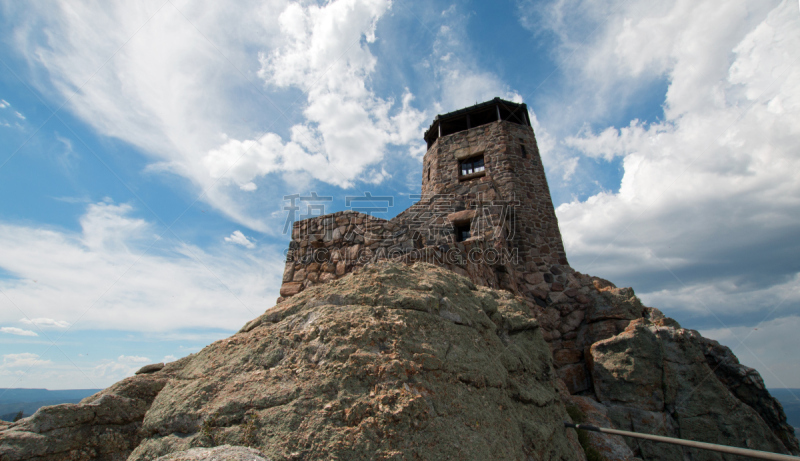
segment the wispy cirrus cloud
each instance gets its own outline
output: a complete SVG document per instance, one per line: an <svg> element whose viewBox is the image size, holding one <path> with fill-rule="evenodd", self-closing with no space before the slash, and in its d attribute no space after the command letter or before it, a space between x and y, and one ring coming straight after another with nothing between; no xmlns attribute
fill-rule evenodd
<svg viewBox="0 0 800 461"><path fill-rule="evenodd" d="M35 318L33 319L23 318L18 321L24 324L30 325L34 325L38 327L45 328L57 328L61 329L70 327L70 323L62 320L57 320L49 318Z"/></svg>
<svg viewBox="0 0 800 461"><path fill-rule="evenodd" d="M252 194L262 185L281 181L285 173L295 183L298 175L346 188L360 181L379 182L385 177L379 165L389 146L418 147L421 128L428 116L413 106L414 95L407 91L400 100L380 98L369 86L376 60L368 46L375 41L376 24L392 6L389 0L338 0L319 5L277 1L268 3L243 0L234 5L207 2L104 3L58 1L47 6L7 4L10 16L15 18L14 43L17 49L44 78L35 80L44 94L51 95L54 107L68 99L66 107L102 134L119 138L138 147L153 160L147 171L188 177L203 199L236 222L262 232L272 232L261 209L267 201Z"/></svg>
<svg viewBox="0 0 800 461"><path fill-rule="evenodd" d="M20 336L39 336L36 332L30 330L26 330L15 327L0 327L0 333L5 333Z"/></svg>

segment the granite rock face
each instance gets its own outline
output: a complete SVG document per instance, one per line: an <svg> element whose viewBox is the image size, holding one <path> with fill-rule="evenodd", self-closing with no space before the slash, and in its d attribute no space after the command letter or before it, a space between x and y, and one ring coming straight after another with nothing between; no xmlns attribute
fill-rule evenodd
<svg viewBox="0 0 800 461"><path fill-rule="evenodd" d="M608 416L614 427L622 429L766 451L789 454L788 448L764 420L758 411L734 395L716 376L704 354L704 346L709 342L695 331L666 326L658 326L643 318L632 322L622 333L591 345L591 373L596 398L606 407ZM638 455L650 460L698 460L727 459L718 454L703 450L687 449L637 440L635 447Z"/></svg>
<svg viewBox="0 0 800 461"><path fill-rule="evenodd" d="M411 266L382 260L341 278L303 290L245 325L238 333L176 362L145 367L138 373L79 403L45 407L31 417L0 428L0 461L39 460L269 459L273 460L358 459L500 459L583 460L591 450L608 461L733 459L713 453L592 433L579 445L576 431L563 428L568 406L578 408L589 424L782 453L798 454L797 441L779 403L768 394L757 372L740 364L730 350L642 304L630 288L617 288L604 280L570 272L570 296L581 304L565 302L561 292L545 294L552 302L544 307L506 291L482 287L448 269L420 263Z"/></svg>
<svg viewBox="0 0 800 461"><path fill-rule="evenodd" d="M348 277L300 293L248 323L240 332L160 370L131 377L77 405L50 407L0 432L0 459L90 459L107 460L200 459L189 449L227 445L254 448L271 460L311 459L476 459L585 460L574 432L562 426L568 418L549 350L531 310L508 293L480 287L450 271L425 264L410 266L380 262Z"/></svg>

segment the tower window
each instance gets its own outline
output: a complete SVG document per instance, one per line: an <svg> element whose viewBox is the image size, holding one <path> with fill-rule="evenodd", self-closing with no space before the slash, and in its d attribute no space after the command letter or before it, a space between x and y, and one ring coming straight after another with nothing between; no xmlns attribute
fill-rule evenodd
<svg viewBox="0 0 800 461"><path fill-rule="evenodd" d="M454 225L455 231L455 238L456 242L461 242L466 240L470 238L470 223L469 221L459 224Z"/></svg>
<svg viewBox="0 0 800 461"><path fill-rule="evenodd" d="M430 166L427 170L427 179L429 182L430 178Z"/></svg>
<svg viewBox="0 0 800 461"><path fill-rule="evenodd" d="M463 160L459 163L460 167L460 176L466 176L485 171L484 158L482 154L481 156Z"/></svg>
<svg viewBox="0 0 800 461"><path fill-rule="evenodd" d="M523 138L519 138L520 144L520 150L522 158L527 158L527 153L524 144L524 140Z"/></svg>

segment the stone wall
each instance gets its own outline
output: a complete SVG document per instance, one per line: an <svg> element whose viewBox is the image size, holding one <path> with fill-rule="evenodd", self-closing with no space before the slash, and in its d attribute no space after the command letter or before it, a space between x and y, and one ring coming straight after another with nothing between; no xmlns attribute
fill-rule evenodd
<svg viewBox="0 0 800 461"><path fill-rule="evenodd" d="M471 278L476 284L508 290L544 305L547 292L567 289L569 268L534 134L530 127L509 122L500 121L441 137L430 147L423 160L422 195L417 203L389 221L350 211L313 218L295 223L281 291L282 298L291 296L311 285L332 280L378 259L398 259L410 262L421 260L446 267ZM465 178L459 176L459 161L482 154L486 170ZM453 226L469 222L471 237L463 242L456 241Z"/></svg>

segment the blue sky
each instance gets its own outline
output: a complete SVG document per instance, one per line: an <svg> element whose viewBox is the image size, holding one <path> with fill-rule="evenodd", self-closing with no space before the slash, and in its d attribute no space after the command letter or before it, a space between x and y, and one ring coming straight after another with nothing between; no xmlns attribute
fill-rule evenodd
<svg viewBox="0 0 800 461"><path fill-rule="evenodd" d="M422 134L435 116L498 96L528 103L570 262L575 269L633 287L645 303L731 347L744 363L759 370L770 387L799 387L800 269L800 56L800 17L797 1L537 1L477 2L349 0L295 2L282 0L226 2L163 0L124 2L53 1L33 4L3 1L0 13L0 286L0 387L90 388L107 386L147 363L176 359L228 335L275 303L283 267L287 194L330 196L325 212L344 210L347 196L393 196L387 218L403 210L420 190Z"/></svg>

